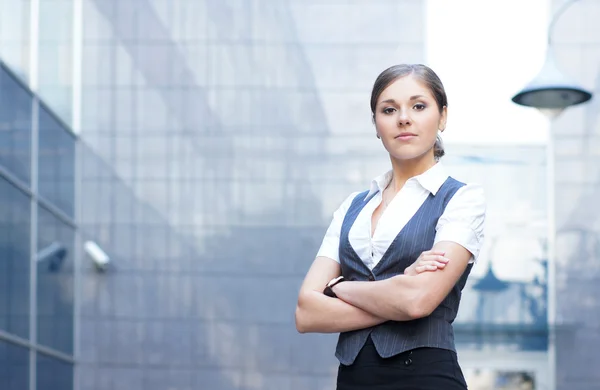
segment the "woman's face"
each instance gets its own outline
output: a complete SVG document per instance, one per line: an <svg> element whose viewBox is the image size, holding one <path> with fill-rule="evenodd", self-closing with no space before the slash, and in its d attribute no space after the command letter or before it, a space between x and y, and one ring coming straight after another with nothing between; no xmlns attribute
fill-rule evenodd
<svg viewBox="0 0 600 390"><path fill-rule="evenodd" d="M447 111L445 106L441 113L431 92L422 82L410 75L397 79L382 92L377 100L375 115L375 122L376 130L382 141L384 146L393 158L400 160L410 160L426 156L430 153L433 159L433 147L439 130L445 130Z"/></svg>

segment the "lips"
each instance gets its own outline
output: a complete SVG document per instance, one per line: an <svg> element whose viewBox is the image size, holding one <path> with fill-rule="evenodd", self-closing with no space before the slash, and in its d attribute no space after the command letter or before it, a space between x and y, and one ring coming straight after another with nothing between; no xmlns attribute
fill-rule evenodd
<svg viewBox="0 0 600 390"><path fill-rule="evenodd" d="M412 139L413 138L417 136L416 134L408 132L403 132L396 136L395 139L406 140Z"/></svg>

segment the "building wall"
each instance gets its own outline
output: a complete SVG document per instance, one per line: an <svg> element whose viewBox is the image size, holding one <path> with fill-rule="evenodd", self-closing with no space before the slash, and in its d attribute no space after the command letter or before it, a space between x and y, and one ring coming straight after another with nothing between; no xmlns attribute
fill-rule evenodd
<svg viewBox="0 0 600 390"><path fill-rule="evenodd" d="M166 389L332 389L336 368L333 335L297 335L293 320L298 287L314 256L333 210L341 201L387 165L370 123L369 90L379 71L398 62L423 62L423 2L410 1L252 1L218 1L84 0L83 9L82 139L122 177L122 183L179 234L171 238L165 225L158 226L116 199L102 197L103 207L90 211L89 224L101 219L116 255L114 272L104 275L90 274L81 289L90 288L82 304L80 384L82 389ZM180 239L191 246L183 251L178 245Z"/></svg>
<svg viewBox="0 0 600 390"><path fill-rule="evenodd" d="M69 389L73 387L74 324L74 270L76 226L73 215L74 195L75 138L47 106L43 105L17 77L0 62L0 340L0 388L10 390L37 389Z"/></svg>
<svg viewBox="0 0 600 390"><path fill-rule="evenodd" d="M592 101L584 105L566 110L552 125L555 149L555 165L557 282L556 291L556 319L557 323L556 352L557 389L588 389L597 388L600 381L600 373L597 369L600 365L600 301L598 297L600 277L600 207L597 202L600 195L600 165L599 161L600 139L600 38L597 20L600 16L600 5L593 1L579 1L570 7L557 22L553 37L553 46L560 69L567 75L595 94ZM553 1L554 11L564 2Z"/></svg>

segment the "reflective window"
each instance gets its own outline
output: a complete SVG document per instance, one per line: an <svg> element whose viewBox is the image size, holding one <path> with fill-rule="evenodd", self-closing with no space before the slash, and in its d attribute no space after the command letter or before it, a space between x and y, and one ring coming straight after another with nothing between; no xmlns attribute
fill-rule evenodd
<svg viewBox="0 0 600 390"><path fill-rule="evenodd" d="M29 388L29 350L14 344L0 340L0 389L5 390L21 390Z"/></svg>
<svg viewBox="0 0 600 390"><path fill-rule="evenodd" d="M36 373L37 377L37 390L73 390L73 365L70 363L39 353L38 352L37 357Z"/></svg>
<svg viewBox="0 0 600 390"><path fill-rule="evenodd" d="M22 87L4 67L0 66L0 164L7 168L11 173L29 185L30 179L30 162L31 154L30 150L31 138L31 104L32 98L28 91Z"/></svg>
<svg viewBox="0 0 600 390"><path fill-rule="evenodd" d="M73 61L72 42L73 0L39 0L39 47L38 54L40 63L38 78L39 85L38 90L41 97L63 121L70 123L72 112L72 65ZM57 24L57 20L62 21Z"/></svg>
<svg viewBox="0 0 600 390"><path fill-rule="evenodd" d="M23 338L29 338L29 313L30 247L30 198L4 179L0 177L0 328Z"/></svg>
<svg viewBox="0 0 600 390"><path fill-rule="evenodd" d="M31 0L0 0L0 56L4 62L18 73L19 78L27 81L29 70L29 48L30 14L31 4Z"/></svg>
<svg viewBox="0 0 600 390"><path fill-rule="evenodd" d="M73 269L74 247L74 229L60 220L43 207L38 207L38 232L37 295L38 343L42 344L68 354L72 354L73 350Z"/></svg>
<svg viewBox="0 0 600 390"><path fill-rule="evenodd" d="M39 191L41 196L58 207L68 215L73 217L74 207L74 177L75 137L44 107L40 105L39 124Z"/></svg>

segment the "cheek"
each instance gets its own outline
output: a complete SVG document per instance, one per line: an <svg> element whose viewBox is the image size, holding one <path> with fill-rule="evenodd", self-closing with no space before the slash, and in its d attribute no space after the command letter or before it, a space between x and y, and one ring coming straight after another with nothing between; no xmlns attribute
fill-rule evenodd
<svg viewBox="0 0 600 390"><path fill-rule="evenodd" d="M433 134L434 137L437 136L440 124L440 118L437 116L430 118L426 121L426 131L429 133Z"/></svg>
<svg viewBox="0 0 600 390"><path fill-rule="evenodd" d="M383 132L393 130L396 128L396 124L395 119L391 116L377 116L376 119L375 124L378 130Z"/></svg>

